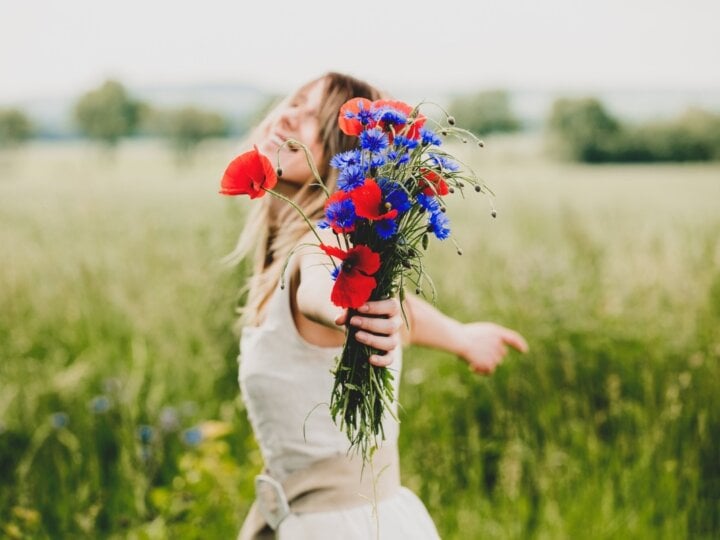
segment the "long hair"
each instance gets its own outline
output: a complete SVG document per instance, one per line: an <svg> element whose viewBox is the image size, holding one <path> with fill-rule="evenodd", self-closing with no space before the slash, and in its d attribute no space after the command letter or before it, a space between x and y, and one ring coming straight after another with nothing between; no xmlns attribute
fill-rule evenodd
<svg viewBox="0 0 720 540"><path fill-rule="evenodd" d="M277 286L286 257L308 230L307 224L290 205L284 205L273 218L269 208L274 200L269 196L255 202L247 218L236 247L224 260L233 265L252 255L252 274L241 292L247 294L245 305L238 309L240 315L239 326L261 324L264 308ZM320 141L322 150L323 162L316 164L323 182L330 193L336 189L337 173L330 168L329 160L338 153L353 149L357 143L356 138L345 135L339 128L337 120L340 107L350 98L359 97L375 100L381 98L381 92L367 83L347 75L330 72L302 87L298 92L320 80L325 82L322 104L318 112ZM312 184L310 177L292 199L301 208L311 221L316 221L322 217L326 198L322 187ZM254 139L253 135L263 129L293 96L289 96L270 112L249 137L250 142Z"/></svg>

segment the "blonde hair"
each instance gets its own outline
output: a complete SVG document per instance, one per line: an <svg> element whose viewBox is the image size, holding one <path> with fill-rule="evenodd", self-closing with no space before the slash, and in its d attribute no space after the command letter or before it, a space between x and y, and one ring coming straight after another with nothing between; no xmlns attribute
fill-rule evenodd
<svg viewBox="0 0 720 540"><path fill-rule="evenodd" d="M246 304L238 309L240 326L261 324L263 310L278 284L286 257L308 230L308 225L289 204L284 204L273 220L270 211L273 196L266 196L253 204L235 248L224 260L230 264L235 264L252 255L252 274L241 292L247 294ZM300 88L297 93L320 80L325 82L324 95L318 115L320 128L319 133L323 162L316 165L325 186L331 193L336 189L337 173L330 168L329 161L337 153L353 149L357 144L356 138L345 135L339 130L337 121L339 110L344 102L354 97L362 97L372 100L381 98L381 92L365 82L346 75L330 72ZM292 199L301 208L313 223L322 218L326 198L324 190L308 179ZM292 96L289 96L271 111L252 133L247 140L252 141L255 135L275 118ZM303 141L310 145L312 141Z"/></svg>

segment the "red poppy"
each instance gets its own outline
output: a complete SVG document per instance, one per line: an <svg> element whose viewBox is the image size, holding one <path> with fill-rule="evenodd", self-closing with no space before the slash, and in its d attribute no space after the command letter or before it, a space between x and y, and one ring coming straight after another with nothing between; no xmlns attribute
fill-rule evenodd
<svg viewBox="0 0 720 540"><path fill-rule="evenodd" d="M396 110L409 117L414 109L413 107L401 101L389 100L377 100L373 102L373 107L377 110L383 107L389 107ZM407 130L405 136L411 139L418 139L420 136L420 130L424 125L426 121L426 117L418 113L413 122ZM405 127L405 123L392 125L396 134L400 132ZM392 133L390 126L381 121L378 124L384 131Z"/></svg>
<svg viewBox="0 0 720 540"><path fill-rule="evenodd" d="M439 174L432 170L425 168L420 168L423 175L422 179L420 181L420 186L425 187L423 191L424 195L433 196L438 195L443 196L449 194L449 189L447 184L443 178Z"/></svg>
<svg viewBox="0 0 720 540"><path fill-rule="evenodd" d="M381 189L375 181L371 178L366 178L364 183L349 193L355 207L356 215L373 221L395 218L398 213L396 209L392 209L386 212L387 208L383 205L383 198Z"/></svg>
<svg viewBox="0 0 720 540"><path fill-rule="evenodd" d="M369 110L372 106L372 102L365 98L354 98L349 100L341 107L338 118L338 123L341 130L344 133L351 136L359 136L365 129L374 126L364 126L356 117L350 118L346 118L346 113L351 112L354 116L361 110Z"/></svg>
<svg viewBox="0 0 720 540"><path fill-rule="evenodd" d="M380 255L364 245L358 245L346 251L336 247L320 244L321 248L329 255L340 259L342 263L331 294L331 300L335 305L345 308L358 308L368 301L377 281L372 276L380 269Z"/></svg>
<svg viewBox="0 0 720 540"><path fill-rule="evenodd" d="M267 189L271 189L277 184L277 175L269 159L258 151L255 145L253 149L238 156L229 164L222 179L220 193L226 195L249 195L251 199L262 197Z"/></svg>

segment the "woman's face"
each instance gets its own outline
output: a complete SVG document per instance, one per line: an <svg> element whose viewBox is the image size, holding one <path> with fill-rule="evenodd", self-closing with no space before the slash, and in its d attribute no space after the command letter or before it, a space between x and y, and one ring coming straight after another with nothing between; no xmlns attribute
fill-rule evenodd
<svg viewBox="0 0 720 540"><path fill-rule="evenodd" d="M279 106L261 129L256 142L259 151L269 157L273 165L277 163L278 150L287 139L294 139L306 145L309 149L316 166L320 167L324 158L319 135L320 129L318 114L324 95L326 81L321 79L302 88L294 95ZM281 181L296 184L303 184L313 177L304 152L300 149L293 149L286 145L279 151L279 160L282 171Z"/></svg>

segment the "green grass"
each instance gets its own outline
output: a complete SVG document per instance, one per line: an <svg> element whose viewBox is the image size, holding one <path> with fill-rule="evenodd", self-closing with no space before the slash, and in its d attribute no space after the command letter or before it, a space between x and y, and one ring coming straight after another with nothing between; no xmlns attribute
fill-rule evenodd
<svg viewBox="0 0 720 540"><path fill-rule="evenodd" d="M720 534L720 238L720 165L588 166L548 162L535 138L490 138L486 150L460 150L496 191L497 220L491 219L488 199L473 192L451 201L449 212L463 257L448 243L433 244L428 264L439 290L438 306L460 320L492 320L520 330L531 344L529 355L512 354L491 378L480 378L446 353L417 349L407 351L401 391L402 416L401 449L403 481L422 497L444 538L711 538ZM0 159L0 533L17 538L226 538L235 536L252 497L252 480L262 463L238 395L234 309L244 272L223 270L216 262L235 242L246 205L217 196L218 178L233 152L229 145L206 146L190 169L177 169L169 152L150 143L127 143L109 163L93 148L82 144L34 145ZM204 433L203 443L193 444L194 428Z"/></svg>

